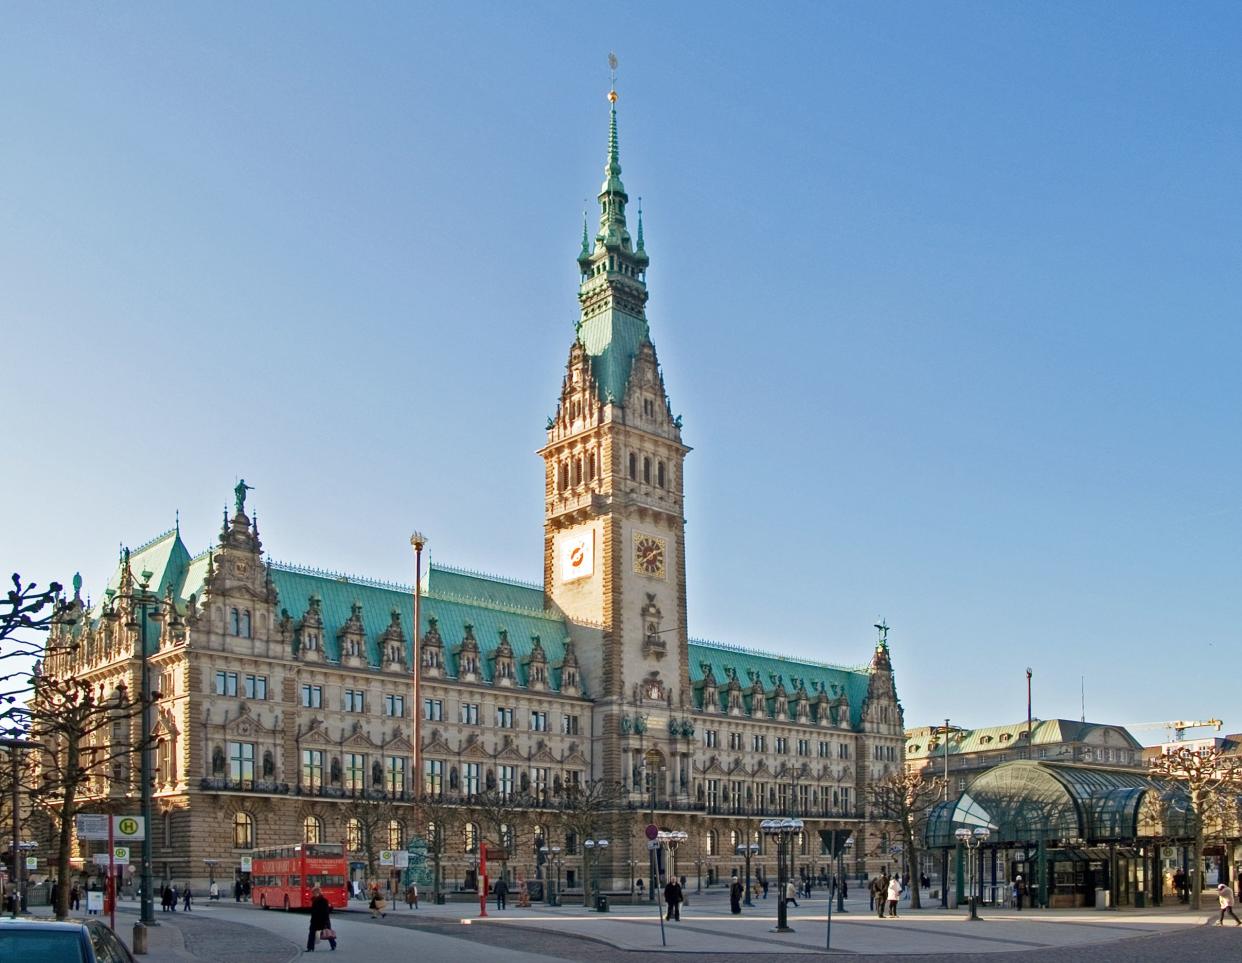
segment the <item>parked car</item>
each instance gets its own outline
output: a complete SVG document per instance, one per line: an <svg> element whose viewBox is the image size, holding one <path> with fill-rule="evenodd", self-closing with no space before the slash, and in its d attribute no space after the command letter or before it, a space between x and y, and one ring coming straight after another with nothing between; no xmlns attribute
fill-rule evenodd
<svg viewBox="0 0 1242 963"><path fill-rule="evenodd" d="M20 960L24 963L135 963L134 957L115 933L100 920L74 921L60 922L26 917L0 919L0 960Z"/></svg>

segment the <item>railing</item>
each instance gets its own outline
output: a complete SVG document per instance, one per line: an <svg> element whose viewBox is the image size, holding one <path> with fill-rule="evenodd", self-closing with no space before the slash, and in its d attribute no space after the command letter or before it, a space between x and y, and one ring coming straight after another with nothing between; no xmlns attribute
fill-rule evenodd
<svg viewBox="0 0 1242 963"><path fill-rule="evenodd" d="M291 790L289 784L272 781L260 780L241 780L222 777L205 777L200 780L200 789L211 791L250 792L269 794L289 794Z"/></svg>

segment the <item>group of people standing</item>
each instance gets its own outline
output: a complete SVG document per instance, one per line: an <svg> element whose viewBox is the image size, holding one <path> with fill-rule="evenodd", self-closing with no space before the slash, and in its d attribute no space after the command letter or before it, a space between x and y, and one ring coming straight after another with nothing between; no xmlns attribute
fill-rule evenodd
<svg viewBox="0 0 1242 963"><path fill-rule="evenodd" d="M869 891L871 907L876 911L879 918L885 918L887 909L889 918L897 918L897 906L904 889L902 878L895 875L890 877L884 872L870 880Z"/></svg>
<svg viewBox="0 0 1242 963"><path fill-rule="evenodd" d="M189 912L192 906L192 895L190 887L187 882L182 890L173 885L166 884L161 891L161 907L164 912L176 912L178 903L182 904L184 911Z"/></svg>

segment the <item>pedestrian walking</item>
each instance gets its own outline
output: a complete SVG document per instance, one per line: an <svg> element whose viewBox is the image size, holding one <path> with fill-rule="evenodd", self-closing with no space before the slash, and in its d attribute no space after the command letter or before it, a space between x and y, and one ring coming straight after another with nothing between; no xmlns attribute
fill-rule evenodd
<svg viewBox="0 0 1242 963"><path fill-rule="evenodd" d="M735 874L731 879L730 892L730 909L732 914L737 915L741 913L741 905L743 894L743 886Z"/></svg>
<svg viewBox="0 0 1242 963"><path fill-rule="evenodd" d="M183 905L183 909L187 912L191 911L191 904L192 896L190 887L187 881L182 894Z"/></svg>
<svg viewBox="0 0 1242 963"><path fill-rule="evenodd" d="M210 882L209 891L209 901L218 901L220 897L220 891L219 884L214 880Z"/></svg>
<svg viewBox="0 0 1242 963"><path fill-rule="evenodd" d="M330 925L331 906L327 898L323 896L321 888L317 885L313 890L313 896L310 908L310 918L307 942L307 952L314 952L317 937L328 941L333 952L337 947L337 935Z"/></svg>
<svg viewBox="0 0 1242 963"><path fill-rule="evenodd" d="M762 891L762 898L766 900L768 898L769 884L768 879L765 874L760 876L760 884Z"/></svg>
<svg viewBox="0 0 1242 963"><path fill-rule="evenodd" d="M80 908L80 897L81 891L78 884L74 883L71 888L70 893L70 903L71 907L74 911L78 911Z"/></svg>
<svg viewBox="0 0 1242 963"><path fill-rule="evenodd" d="M372 918L378 918L386 916L386 902L379 888L378 884L372 884L369 905Z"/></svg>
<svg viewBox="0 0 1242 963"><path fill-rule="evenodd" d="M1182 867L1178 867L1173 875L1173 885L1178 897L1179 902L1185 903L1187 900L1187 890L1186 875Z"/></svg>
<svg viewBox="0 0 1242 963"><path fill-rule="evenodd" d="M412 883L407 887L405 896L407 904L410 909L417 909L419 902L419 895L416 883Z"/></svg>
<svg viewBox="0 0 1242 963"><path fill-rule="evenodd" d="M508 885L502 876L495 884L493 888L496 901L496 910L502 910L506 909L506 898L509 891Z"/></svg>
<svg viewBox="0 0 1242 963"><path fill-rule="evenodd" d="M1025 884L1021 875L1016 875L1012 889L1014 905L1017 911L1021 911L1025 892Z"/></svg>
<svg viewBox="0 0 1242 963"><path fill-rule="evenodd" d="M899 878L895 876L889 882L887 891L888 907L889 916L892 918L897 918L897 907L901 894L901 882Z"/></svg>
<svg viewBox="0 0 1242 963"><path fill-rule="evenodd" d="M676 878L670 878L664 888L664 897L666 905L666 920L670 921L675 920L680 922L680 905L682 901L682 889Z"/></svg>
<svg viewBox="0 0 1242 963"><path fill-rule="evenodd" d="M1224 883L1218 884L1218 896L1220 907L1220 917L1217 925L1223 926L1225 914L1228 913L1233 919L1237 925L1242 925L1242 920L1239 919L1233 909L1233 905L1235 897L1232 889Z"/></svg>
<svg viewBox="0 0 1242 963"><path fill-rule="evenodd" d="M787 906L791 902L796 907L800 907L797 898L797 889L792 880L786 882L784 895Z"/></svg>

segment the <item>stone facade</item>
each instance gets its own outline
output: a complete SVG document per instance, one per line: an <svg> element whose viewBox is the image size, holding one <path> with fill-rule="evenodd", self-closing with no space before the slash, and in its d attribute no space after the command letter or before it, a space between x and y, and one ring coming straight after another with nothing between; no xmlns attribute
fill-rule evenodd
<svg viewBox="0 0 1242 963"><path fill-rule="evenodd" d="M156 876L204 887L209 864L228 882L249 850L311 838L353 841L360 799L383 798L391 804L390 844L400 847L417 830L416 790L461 811L448 840L443 876L448 889L472 886L475 846L489 830L473 806L492 791L519 799L509 872L532 874L536 840L562 847L564 877L581 884L583 840L567 835L556 814L567 786L614 785L619 805L597 830L613 843L598 865L605 886L624 889L646 873L645 823L688 832L673 871L706 882L743 867L736 847L752 839L762 846L753 866L775 879L775 853L757 830L763 817L795 815L807 821L793 863L808 873L830 868L815 830L854 829L851 871L872 873L880 863L878 829L864 819L867 783L902 766L903 726L885 634L875 645L868 664L849 668L690 639L687 632L683 426L671 407L645 316L647 264L640 218L636 240L626 227L614 98L599 231L579 255L581 317L545 446L545 532L542 585L531 585L434 566L421 589L419 645L412 645L413 588L273 563L266 556L242 486L213 549L193 559L173 530L123 559L108 600L60 631L78 634L75 671L135 679L138 650L129 615L136 571L148 571L163 614L149 645L159 698L154 861ZM107 792L122 807L137 789L133 776L112 781ZM421 707L413 704L414 651L420 667ZM421 747L422 773L412 773L414 738Z"/></svg>

